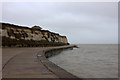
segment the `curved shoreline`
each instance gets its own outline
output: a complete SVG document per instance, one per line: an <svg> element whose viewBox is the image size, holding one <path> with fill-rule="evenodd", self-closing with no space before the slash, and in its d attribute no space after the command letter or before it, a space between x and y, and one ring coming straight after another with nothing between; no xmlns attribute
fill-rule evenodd
<svg viewBox="0 0 120 80"><path fill-rule="evenodd" d="M53 52L59 50L63 50L76 47L77 46L73 45L71 46L63 46L59 48L56 48L48 49L39 53L38 55L38 59L42 62L40 63L44 63L43 64L46 68L52 72L60 78L79 78L74 75L68 72L55 64L47 59L49 57L45 54L49 53L47 54L53 54L50 52Z"/></svg>
<svg viewBox="0 0 120 80"><path fill-rule="evenodd" d="M2 65L6 64L3 69L3 80L7 78L7 79L11 78L15 80L15 78L34 78L33 80L36 78L60 78L58 79L63 78L61 79L65 78L69 78L70 80L70 78L74 79L79 78L75 76L63 69L58 66L50 61L46 58L47 56L47 54L52 54L54 53L50 53L48 52L53 52L55 51L67 49L72 48L77 46L73 45L67 45L65 46L50 47L42 48L38 47L34 48L3 48L3 58L4 64Z"/></svg>

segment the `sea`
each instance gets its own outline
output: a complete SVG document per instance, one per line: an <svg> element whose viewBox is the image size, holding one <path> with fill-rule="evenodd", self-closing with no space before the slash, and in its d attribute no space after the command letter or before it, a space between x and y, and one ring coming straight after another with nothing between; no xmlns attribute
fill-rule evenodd
<svg viewBox="0 0 120 80"><path fill-rule="evenodd" d="M74 48L70 50L65 50L60 53L60 54L50 57L49 60L50 61L54 63L68 72L71 73L76 76L80 78L118 78L118 45L116 44L78 44L77 46L80 48Z"/></svg>

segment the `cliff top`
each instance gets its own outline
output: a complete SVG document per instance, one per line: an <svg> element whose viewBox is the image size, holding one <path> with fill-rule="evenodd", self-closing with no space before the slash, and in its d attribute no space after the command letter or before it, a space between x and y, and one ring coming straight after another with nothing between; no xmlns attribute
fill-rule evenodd
<svg viewBox="0 0 120 80"><path fill-rule="evenodd" d="M4 23L0 22L0 24L2 27L2 29L5 29L6 27L17 28L28 29L33 31L37 31L35 30L43 32L47 32L58 35L60 36L59 34L57 33L51 32L48 30L40 30L43 29L39 26L34 26L31 28L24 26L14 25L16 24ZM62 36L60 37L65 37L67 36ZM0 26L0 28L1 28L1 27Z"/></svg>
<svg viewBox="0 0 120 80"><path fill-rule="evenodd" d="M31 28L35 29L39 29L39 30L43 29L39 26L34 26Z"/></svg>

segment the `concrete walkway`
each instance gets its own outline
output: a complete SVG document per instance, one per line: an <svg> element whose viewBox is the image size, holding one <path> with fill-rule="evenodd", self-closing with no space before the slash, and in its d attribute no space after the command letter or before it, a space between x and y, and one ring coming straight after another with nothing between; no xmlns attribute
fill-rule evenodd
<svg viewBox="0 0 120 80"><path fill-rule="evenodd" d="M59 67L53 63L47 60L44 54L44 53L46 50L57 49L72 47L74 46L61 46L59 47L54 47L40 48L36 47L38 48L3 48L3 54L2 52L3 56L2 54L3 59L3 63L2 68L3 66L3 73L2 71L3 78L77 78L77 77L69 73L63 69Z"/></svg>

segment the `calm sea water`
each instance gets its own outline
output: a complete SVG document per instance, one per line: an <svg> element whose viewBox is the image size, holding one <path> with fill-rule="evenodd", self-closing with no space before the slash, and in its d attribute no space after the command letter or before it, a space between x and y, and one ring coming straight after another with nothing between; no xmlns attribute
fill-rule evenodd
<svg viewBox="0 0 120 80"><path fill-rule="evenodd" d="M57 55L49 58L50 62L51 61L62 68L75 75L81 78L114 78L118 77L118 45L114 44L84 44L86 45L81 44L83 45L79 45L78 44L79 48L75 48L72 50L70 50L64 51Z"/></svg>

